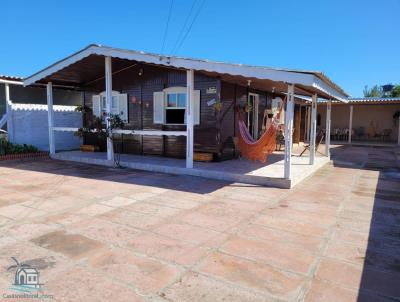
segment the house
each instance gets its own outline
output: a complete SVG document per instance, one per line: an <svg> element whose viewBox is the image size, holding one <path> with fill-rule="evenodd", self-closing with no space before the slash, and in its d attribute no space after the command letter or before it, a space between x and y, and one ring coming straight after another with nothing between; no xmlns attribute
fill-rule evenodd
<svg viewBox="0 0 400 302"><path fill-rule="evenodd" d="M215 159L232 158L232 149L235 149L235 138L239 136L237 108L251 108L242 116L253 139L258 139L264 130L264 123L267 113L276 111L287 98L281 122L285 124L286 140L284 170L286 180L291 178L291 149L293 136L293 117L298 111L298 106L305 101L294 95L305 95L311 97L315 104L318 97L347 103L347 95L341 88L320 72L259 67L208 61L189 58L173 57L108 47L93 44L75 53L24 79L24 85L28 87L35 85L47 85L47 101L49 108L49 123L50 153L54 157L59 148L54 140L54 135L59 132L74 132L78 128L66 124L62 126L54 125L51 108L53 108L53 86L67 86L82 93L82 104L92 109L84 122L86 126L93 118L102 116L104 112L118 114L126 121L126 126L123 130L115 131L122 141L122 154L154 155L172 158L186 158L186 169L193 169L193 152L205 152L212 153ZM114 155L112 139L99 140L95 134L87 134L84 138L84 144L98 144L107 155L107 160L112 162ZM314 164L315 150L311 147L310 164ZM315 126L310 136L315 137ZM295 127L295 135L299 131L300 127Z"/></svg>
<svg viewBox="0 0 400 302"><path fill-rule="evenodd" d="M26 286L36 288L40 288L39 277L39 273L36 268L28 267L22 267L18 268L15 274L15 284L13 285Z"/></svg>
<svg viewBox="0 0 400 302"><path fill-rule="evenodd" d="M368 97L362 98L349 98L349 102L346 104L335 102L332 103L332 122L331 136L332 140L338 143L348 142L349 143L371 143L375 144L390 143L400 144L400 97L388 97L382 98ZM318 110L320 126L325 125L326 115L326 110Z"/></svg>
<svg viewBox="0 0 400 302"><path fill-rule="evenodd" d="M39 149L45 151L49 150L48 119L46 95L46 87L42 85L33 85L29 87L24 87L22 78L10 76L0 75L0 129L7 130L8 140L13 143L33 145ZM54 92L54 101L55 123L62 125L66 120L70 124L80 127L82 123L81 115L75 111L76 105L81 105L81 92L64 88L59 86ZM71 133L57 133L56 138L60 150L66 150L77 149L81 143L80 140Z"/></svg>

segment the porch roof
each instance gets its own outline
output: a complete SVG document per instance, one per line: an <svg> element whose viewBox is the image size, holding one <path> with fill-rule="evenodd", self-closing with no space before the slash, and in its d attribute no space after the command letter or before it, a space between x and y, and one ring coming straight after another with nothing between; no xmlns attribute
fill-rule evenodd
<svg viewBox="0 0 400 302"><path fill-rule="evenodd" d="M104 56L109 56L113 58L113 69L114 73L129 67L134 63L144 63L163 67L187 70L191 69L212 76L217 76L228 82L246 85L251 81L251 87L266 91L287 92L287 83L295 84L295 93L301 95L311 95L317 93L319 97L347 102L348 94L321 72L300 70L284 69L218 62L190 58L176 57L115 48L92 44L81 50L24 79L24 86L40 83L52 82L57 85L65 85L83 88L86 84L104 75Z"/></svg>

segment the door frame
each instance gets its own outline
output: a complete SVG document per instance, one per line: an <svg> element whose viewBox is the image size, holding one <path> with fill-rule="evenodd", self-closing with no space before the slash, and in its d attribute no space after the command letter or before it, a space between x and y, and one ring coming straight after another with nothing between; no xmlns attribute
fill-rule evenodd
<svg viewBox="0 0 400 302"><path fill-rule="evenodd" d="M253 118L252 119L253 123L251 128L253 133L251 133L254 139L258 139L258 135L259 117L259 105L260 95L256 93L248 93L248 99L247 101L249 105L251 97L253 97L254 103L255 104L251 104L253 109L251 113ZM249 129L250 127L250 115L248 112L247 119L247 123Z"/></svg>

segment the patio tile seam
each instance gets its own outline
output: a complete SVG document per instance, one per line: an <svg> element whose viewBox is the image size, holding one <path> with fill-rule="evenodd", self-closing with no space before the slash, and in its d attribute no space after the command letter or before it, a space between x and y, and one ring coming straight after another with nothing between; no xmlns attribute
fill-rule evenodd
<svg viewBox="0 0 400 302"><path fill-rule="evenodd" d="M349 192L346 197L341 200L337 209L335 216L335 222L329 227L327 235L322 242L323 242L318 251L316 258L310 267L309 273L303 285L298 298L299 301L304 301L308 293L310 292L312 283L314 278L316 278L316 274L322 260L328 248L329 244L332 240L335 233L336 226L337 220L337 214L343 210L345 202L350 199L351 195ZM357 176L353 178L350 188L354 187L356 181L361 173L358 170Z"/></svg>

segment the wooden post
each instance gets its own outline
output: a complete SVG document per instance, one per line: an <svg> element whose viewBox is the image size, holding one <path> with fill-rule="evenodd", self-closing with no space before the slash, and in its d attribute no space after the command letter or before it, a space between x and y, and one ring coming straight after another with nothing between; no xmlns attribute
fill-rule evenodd
<svg viewBox="0 0 400 302"><path fill-rule="evenodd" d="M194 116L193 112L194 104L194 70L187 70L187 90L186 97L187 95L186 102L186 121L187 125L186 126L187 130L186 145L186 168L193 168L193 153L194 135L193 137L194 129Z"/></svg>
<svg viewBox="0 0 400 302"><path fill-rule="evenodd" d="M286 107L285 122L285 142L284 165L284 179L291 179L291 160L292 150L293 128L294 105L294 85L289 83L288 88L288 95Z"/></svg>
<svg viewBox="0 0 400 302"><path fill-rule="evenodd" d="M331 100L329 100L330 101L327 101L326 120L326 124L325 143L325 153L327 157L330 157L330 145L331 127Z"/></svg>
<svg viewBox="0 0 400 302"><path fill-rule="evenodd" d="M5 83L5 98L6 104L7 124L7 131L8 141L10 142L14 142L14 137L13 120L12 103L10 99L9 84L7 83Z"/></svg>
<svg viewBox="0 0 400 302"><path fill-rule="evenodd" d="M107 56L106 58L105 56L105 75L106 97L106 112L108 116L111 113L112 109L112 62L111 57ZM113 143L111 138L107 136L107 160L113 161L114 160L114 156ZM108 119L107 118L106 125L108 129L110 127L110 123Z"/></svg>
<svg viewBox="0 0 400 302"><path fill-rule="evenodd" d="M317 94L312 95L312 101L311 124L310 143L310 150L309 165L313 165L315 161L316 145L316 137L317 117Z"/></svg>
<svg viewBox="0 0 400 302"><path fill-rule="evenodd" d="M348 139L348 143L351 144L352 140L352 136L353 120L353 105L350 105L349 118L349 130Z"/></svg>
<svg viewBox="0 0 400 302"><path fill-rule="evenodd" d="M54 127L54 121L53 100L53 94L52 83L48 81L47 88L47 95L48 115L48 119L49 139L49 151L50 155L56 154L55 153L55 139L53 127Z"/></svg>
<svg viewBox="0 0 400 302"><path fill-rule="evenodd" d="M306 141L309 145L310 142L310 138L311 124L311 106L307 106L307 134L306 132L307 137Z"/></svg>

